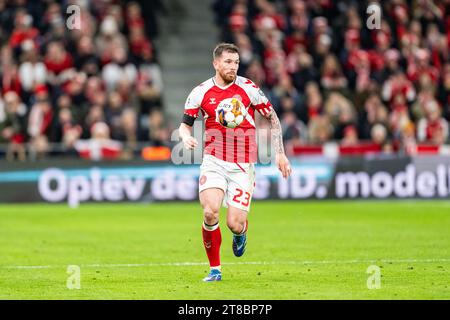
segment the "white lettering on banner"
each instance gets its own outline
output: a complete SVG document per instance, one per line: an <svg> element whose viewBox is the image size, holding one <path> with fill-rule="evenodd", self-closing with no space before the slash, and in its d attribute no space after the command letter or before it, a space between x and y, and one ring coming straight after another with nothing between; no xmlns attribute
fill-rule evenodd
<svg viewBox="0 0 450 320"><path fill-rule="evenodd" d="M99 201L104 199L112 201L120 201L125 199L125 195L131 200L136 200L141 199L145 185L145 179L139 178L132 179L128 177L123 177L116 175L107 176L102 183L101 174L100 170L96 168L91 169L89 176L81 176L67 177L63 170L52 168L44 171L39 178L38 187L39 193L45 201L56 202L63 201L66 197L70 207L76 207L82 202L90 200ZM54 184L54 188L52 188L52 181Z"/></svg>
<svg viewBox="0 0 450 320"><path fill-rule="evenodd" d="M434 197L435 195L436 179L433 173L431 172L423 172L418 175L417 182L417 193L422 197L428 198L430 197Z"/></svg>
<svg viewBox="0 0 450 320"><path fill-rule="evenodd" d="M448 195L449 193L448 189L446 185L446 170L444 165L440 165L437 167L438 187L438 194L440 197L444 197ZM448 174L449 180L449 189L450 187L450 169L449 172L449 176Z"/></svg>
<svg viewBox="0 0 450 320"><path fill-rule="evenodd" d="M317 181L315 173L309 171L305 171L301 173L303 174L293 173L290 180L291 182L291 194L292 198L306 198L311 197L314 193L316 189L317 185Z"/></svg>
<svg viewBox="0 0 450 320"><path fill-rule="evenodd" d="M348 197L353 198L361 196L365 198L371 195L377 198L386 198L391 196L403 198L418 196L423 198L442 197L448 197L450 194L450 166L438 165L435 172L431 171L425 171L418 173L414 165L409 163L404 170L397 173L393 176L389 173L383 171L377 172L371 177L366 172L345 172L337 174L335 183L336 197L341 198Z"/></svg>
<svg viewBox="0 0 450 320"><path fill-rule="evenodd" d="M38 188L39 194L46 200L50 202L58 202L64 200L67 195L67 179L62 170L56 169L48 169L39 177ZM54 189L51 188L51 182L55 180L56 188Z"/></svg>
<svg viewBox="0 0 450 320"><path fill-rule="evenodd" d="M326 197L327 195L328 190L327 190L326 186L322 185L320 187L319 185L316 191L316 193L315 193L317 198L322 199Z"/></svg>
<svg viewBox="0 0 450 320"><path fill-rule="evenodd" d="M305 169L303 170L295 171L288 180L285 179L279 176L278 183L278 196L283 199L290 198L297 199L301 199L308 198L316 196L319 198L324 198L327 194L327 189L325 185L318 186L318 175L319 173L313 170ZM270 184L267 189L270 190Z"/></svg>
<svg viewBox="0 0 450 320"><path fill-rule="evenodd" d="M265 176L261 176L256 178L255 183L255 187L253 195L254 200L255 199L266 199L270 197L270 188L271 184L269 178Z"/></svg>
<svg viewBox="0 0 450 320"><path fill-rule="evenodd" d="M356 173L352 172L347 172L345 173L338 173L336 176L336 195L338 198L342 198L346 196L347 192L347 185L349 186L348 191L349 197L353 198L358 197L360 188L361 190L361 196L365 198L370 195L370 186L369 182L370 178L368 174L364 172L360 172Z"/></svg>
<svg viewBox="0 0 450 320"><path fill-rule="evenodd" d="M134 183L132 179L126 179L123 181L123 185L125 193L128 199L133 200L139 200L141 197L146 183L145 179L136 179L135 178Z"/></svg>
<svg viewBox="0 0 450 320"><path fill-rule="evenodd" d="M77 207L80 202L87 201L90 197L91 193L91 189L90 184L87 178L83 176L77 176L69 179L69 185L68 202L70 207Z"/></svg>
<svg viewBox="0 0 450 320"><path fill-rule="evenodd" d="M109 176L104 180L103 185L103 191L106 199L112 201L119 201L124 199L123 187L121 179L119 176Z"/></svg>
<svg viewBox="0 0 450 320"><path fill-rule="evenodd" d="M167 171L162 173L159 177L155 178L151 183L151 194L154 200L174 200L178 198L182 200L193 200L197 198L198 184L198 180L193 177L189 176L182 176L179 181L174 171Z"/></svg>
<svg viewBox="0 0 450 320"><path fill-rule="evenodd" d="M183 176L178 179L178 183L176 183L177 195L179 199L184 200L192 200L196 199L197 195L198 187L198 181L190 176Z"/></svg>
<svg viewBox="0 0 450 320"><path fill-rule="evenodd" d="M392 193L393 187L393 183L390 175L386 172L381 171L376 173L372 176L371 183L371 187L373 195L378 198L383 198L387 197Z"/></svg>
<svg viewBox="0 0 450 320"><path fill-rule="evenodd" d="M173 200L175 197L175 186L174 188L175 180L175 172L167 172L166 174L162 174L153 180L151 184L151 194L154 199L161 200Z"/></svg>
<svg viewBox="0 0 450 320"><path fill-rule="evenodd" d="M289 184L288 180L280 178L279 180L278 178L278 196L282 199L288 198L289 196ZM289 178L292 179L292 177Z"/></svg>
<svg viewBox="0 0 450 320"><path fill-rule="evenodd" d="M405 171L402 171L396 174L394 178L394 188L397 192L397 196L401 198L409 197L413 197L415 192L414 183L415 173L415 169L413 165L408 165Z"/></svg>
<svg viewBox="0 0 450 320"><path fill-rule="evenodd" d="M299 199L312 198L321 199L330 197L343 198L366 198L371 197L383 199L391 197L402 198L418 197L423 198L450 198L450 165L444 164L421 166L409 163L403 170L393 169L389 172L385 171L374 171L370 174L366 172L338 172L335 177L334 186L330 189L329 183L333 181L331 176L324 176L324 171L318 170L316 166L300 166L289 179L283 179L273 167L262 168L257 177L253 195L254 199L266 199L277 196L281 199ZM45 169L39 177L38 186L39 195L46 201L53 202L67 201L71 207L76 207L86 201L144 201L148 200L163 201L182 200L186 201L198 199L198 176L194 173L176 170L172 167L161 169L153 179L126 175L120 173L112 174L107 170L94 167L86 170L81 174L73 174L77 171L53 168ZM149 195L143 195L148 182ZM434 168L429 170L425 168Z"/></svg>
<svg viewBox="0 0 450 320"><path fill-rule="evenodd" d="M92 196L93 200L98 201L102 201L103 199L103 193L101 189L101 174L98 168L93 168L90 175L91 177L92 185L91 183L92 189Z"/></svg>

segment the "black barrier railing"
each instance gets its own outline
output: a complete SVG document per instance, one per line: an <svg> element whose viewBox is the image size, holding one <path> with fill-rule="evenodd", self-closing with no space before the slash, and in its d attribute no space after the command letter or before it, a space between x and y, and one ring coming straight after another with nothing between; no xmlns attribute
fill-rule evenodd
<svg viewBox="0 0 450 320"><path fill-rule="evenodd" d="M62 143L46 143L44 150L40 150L39 147L31 143L25 143L21 145L16 145L4 143L0 143L0 159L6 159L9 161L25 161L32 162L44 159L80 159L80 152L73 147L69 147ZM115 160L121 160L140 159L142 150L150 145L148 142L137 142L132 144L124 144L120 154Z"/></svg>
<svg viewBox="0 0 450 320"><path fill-rule="evenodd" d="M416 155L450 155L450 145L437 145L430 143L423 143L415 145L413 149L397 149L385 150L378 146L369 140L361 140L357 144L349 146L340 144L340 141L329 141L323 144L298 144L287 148L288 155L293 157L322 156L334 158L349 156L376 155L391 154L415 156ZM9 161L27 161L32 162L44 159L78 159L83 156L79 150L61 143L46 143L43 151L40 147L30 143L25 143L21 145L16 145L4 143L0 143L0 159L6 159ZM107 160L124 160L139 159L152 160L145 157L144 149L151 147L155 147L152 143L139 141L131 144L122 143L121 152L116 156ZM164 146L170 152L176 142L167 142L168 146ZM170 160L170 155L166 155L166 160ZM160 158L153 160L163 160Z"/></svg>

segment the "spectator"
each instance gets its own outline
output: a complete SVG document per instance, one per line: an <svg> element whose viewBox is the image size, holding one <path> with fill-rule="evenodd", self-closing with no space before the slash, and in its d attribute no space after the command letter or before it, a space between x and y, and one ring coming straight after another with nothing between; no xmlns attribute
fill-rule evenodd
<svg viewBox="0 0 450 320"><path fill-rule="evenodd" d="M13 56L12 49L8 46L3 46L1 50L1 57L0 61L1 65L1 86L3 94L9 91L15 91L19 96L22 92L22 86L19 75L17 65Z"/></svg>
<svg viewBox="0 0 450 320"><path fill-rule="evenodd" d="M111 62L113 53L115 49L120 48L128 52L128 43L124 35L119 32L117 21L111 16L106 16L103 20L100 25L100 35L96 38L95 43L100 60L102 65L105 65Z"/></svg>
<svg viewBox="0 0 450 320"><path fill-rule="evenodd" d="M383 124L379 123L378 123L371 127L370 134L371 140L376 144L380 146L380 147L384 145L387 141L388 137L388 133L387 129Z"/></svg>
<svg viewBox="0 0 450 320"><path fill-rule="evenodd" d="M441 105L442 105L444 110L443 114L446 120L450 122L450 65L448 62L444 67L443 72L442 81L439 86L438 91L439 101Z"/></svg>
<svg viewBox="0 0 450 320"><path fill-rule="evenodd" d="M336 57L332 54L329 54L325 57L323 66L321 72L321 86L327 91L338 90L338 91L347 87L347 80L344 76L340 66Z"/></svg>
<svg viewBox="0 0 450 320"><path fill-rule="evenodd" d="M66 50L62 43L58 41L53 41L48 44L44 61L48 74L50 84L54 85L58 85L62 83L66 78L71 70L70 70L73 66L73 61L72 57Z"/></svg>
<svg viewBox="0 0 450 320"><path fill-rule="evenodd" d="M300 120L299 120L294 112L285 112L281 119L281 124L283 132L283 139L288 142L286 144L286 149L289 155L293 155L293 150L294 146L299 145L308 141L308 129L306 125Z"/></svg>
<svg viewBox="0 0 450 320"><path fill-rule="evenodd" d="M441 145L445 143L448 137L449 130L448 123L445 119L441 117L441 111L436 101L430 101L426 106L426 116L418 121L417 134L418 141L424 141L431 142L438 145Z"/></svg>
<svg viewBox="0 0 450 320"><path fill-rule="evenodd" d="M356 120L356 113L353 106L351 102L342 95L334 91L325 102L325 112L333 125L334 129L334 138L338 140L342 139L344 134L344 130L349 126L355 124Z"/></svg>
<svg viewBox="0 0 450 320"><path fill-rule="evenodd" d="M301 110L300 118L304 123L309 124L310 120L322 114L324 108L323 103L323 99L318 86L316 82L309 82L306 86L305 90L306 94L305 104Z"/></svg>
<svg viewBox="0 0 450 320"><path fill-rule="evenodd" d="M334 130L331 123L326 115L321 115L313 118L308 124L308 134L310 138L311 143L316 144L324 144L332 138Z"/></svg>
<svg viewBox="0 0 450 320"><path fill-rule="evenodd" d="M57 122L55 126L54 125L54 130L52 140L56 142L62 142L63 146L69 150L73 148L76 141L81 137L82 131L82 127L75 122L73 118L71 110L68 108L63 108L59 110Z"/></svg>
<svg viewBox="0 0 450 320"><path fill-rule="evenodd" d="M104 66L102 73L102 77L105 84L109 92L117 88L118 83L121 79L125 79L130 82L134 82L137 77L137 71L135 66L128 61L127 54L123 47L117 47L113 53L112 52L111 62Z"/></svg>
<svg viewBox="0 0 450 320"><path fill-rule="evenodd" d="M81 28L67 32L64 16L66 5L53 1L39 1L30 6L21 1L13 5L0 1L0 37L3 41L0 54L0 81L1 95L6 98L0 102L0 130L4 144L14 142L14 148L20 145L20 159L24 158L28 142L30 159L45 156L53 147L49 142L61 144L59 149L69 153L75 139L91 139L92 128L99 122L110 121L115 122L109 134L116 135L131 148L137 148L138 125L137 113L143 111L148 113L155 108L163 111L161 71L155 53L157 49L152 41L157 34L156 25L148 17L154 15L154 10L143 10L138 2L130 2L125 5L97 2L89 3L79 2ZM107 96L113 91L121 102L120 111L116 119L111 114ZM162 9L162 3L153 0L151 4L143 3L144 8Z"/></svg>
<svg viewBox="0 0 450 320"><path fill-rule="evenodd" d="M33 17L27 13L25 9L21 8L15 13L14 24L14 29L9 40L9 45L14 51L18 52L22 43L27 40L32 40L30 41L36 42L39 35L39 30L33 26Z"/></svg>
<svg viewBox="0 0 450 320"><path fill-rule="evenodd" d="M449 10L444 3L433 1L420 1L412 3L403 1L389 1L383 4L384 14L380 29L369 31L364 26L366 3L341 1L333 2L313 2L294 0L275 4L263 0L255 2L256 10L246 1L238 1L237 12L245 13L252 26L244 31L253 45L251 54L263 62L264 76L259 76L257 63L250 64L246 74L256 78L259 86L270 89L269 97L282 118L284 113L289 120L296 114L308 127L309 134L306 143L326 142L325 137L331 140L345 139L345 143L375 139L383 151L403 150L410 153L415 147L415 129L420 124L421 132L426 132L424 124L438 122L434 140L425 140L440 143L447 138L445 126L450 118L450 72L445 72L448 68L450 32L442 33L450 23L444 14ZM427 107L430 101L439 102L441 115L437 116L435 111L429 113ZM299 95L287 94L289 82L293 84ZM220 1L216 1L215 8L220 12ZM241 17L241 27L246 23ZM223 0L223 9L228 8ZM243 42L246 51L250 49ZM328 21L333 21L331 29ZM324 128L322 133L316 128ZM284 13L284 20L279 16Z"/></svg>
<svg viewBox="0 0 450 320"><path fill-rule="evenodd" d="M53 120L53 111L49 100L47 88L44 86L37 86L35 92L35 102L32 106L30 111L28 123L28 134L30 137L30 152L33 158L43 158L49 150L49 141L48 139L51 131L51 127Z"/></svg>
<svg viewBox="0 0 450 320"><path fill-rule="evenodd" d="M136 84L136 89L140 104L140 110L141 114L148 114L155 108L162 108L162 94L163 88L162 73L160 67L155 61L153 51L149 46L142 51L142 63L139 68Z"/></svg>
<svg viewBox="0 0 450 320"><path fill-rule="evenodd" d="M100 66L100 61L95 52L95 46L91 37L84 35L78 40L74 64L77 70L83 72L89 76L94 76L98 74Z"/></svg>
<svg viewBox="0 0 450 320"><path fill-rule="evenodd" d="M122 150L122 145L120 142L110 139L110 132L109 128L107 124L103 122L97 122L92 126L91 131L91 138L88 140L77 140L74 145L75 148L79 153L82 158L88 159L96 161L107 159L108 160L112 160L117 159L120 157Z"/></svg>
<svg viewBox="0 0 450 320"><path fill-rule="evenodd" d="M359 141L358 137L358 133L355 126L351 125L349 125L345 127L343 131L343 137L341 141L341 145L347 147L355 146L358 145Z"/></svg>
<svg viewBox="0 0 450 320"><path fill-rule="evenodd" d="M47 69L44 63L40 61L40 57L37 49L34 44L32 40L27 40L22 43L22 50L21 63L18 70L21 86L24 91L30 94L36 86L41 84L45 84L47 79Z"/></svg>
<svg viewBox="0 0 450 320"><path fill-rule="evenodd" d="M20 100L19 96L13 90L4 94L4 101L0 101L0 134L1 132L0 140L6 141L8 145L6 157L8 161L13 161L17 155L17 158L21 161L25 161L26 157L25 140L26 142L26 107Z"/></svg>

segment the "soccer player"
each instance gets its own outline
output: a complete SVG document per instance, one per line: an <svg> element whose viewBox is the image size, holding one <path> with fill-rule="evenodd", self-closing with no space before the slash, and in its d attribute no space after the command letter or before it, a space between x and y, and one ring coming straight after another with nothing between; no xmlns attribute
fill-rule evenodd
<svg viewBox="0 0 450 320"><path fill-rule="evenodd" d="M203 161L200 168L199 189L199 198L203 211L204 219L202 227L202 238L210 266L210 272L203 281L218 281L222 279L220 256L221 232L219 225L219 211L222 203L227 209L227 225L233 234L233 240L232 247L234 255L238 257L242 256L246 248L248 224L247 218L255 183L255 173L254 164L257 159L255 120L254 116L256 110L270 122L273 145L276 153L276 163L284 178L288 178L291 173L290 163L284 152L280 122L271 104L261 90L250 80L237 75L239 64L239 51L236 45L228 43L219 43L213 51L213 65L216 72L215 76L207 80L192 90L187 99L185 105L183 120L178 129L185 148L191 150L198 146L198 142L191 134L193 124L201 110L204 120L206 137ZM222 126L216 119L216 109L220 102L228 98L236 98L240 100L245 108L245 120L237 127L233 129Z"/></svg>

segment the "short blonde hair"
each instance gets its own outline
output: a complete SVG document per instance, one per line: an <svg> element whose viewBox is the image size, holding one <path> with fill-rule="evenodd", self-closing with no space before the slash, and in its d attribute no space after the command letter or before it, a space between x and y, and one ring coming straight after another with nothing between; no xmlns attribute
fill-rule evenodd
<svg viewBox="0 0 450 320"><path fill-rule="evenodd" d="M222 54L223 52L227 52L238 53L239 55L239 50L237 46L235 44L229 43L219 43L215 48L213 52L213 59L215 59L219 58Z"/></svg>

